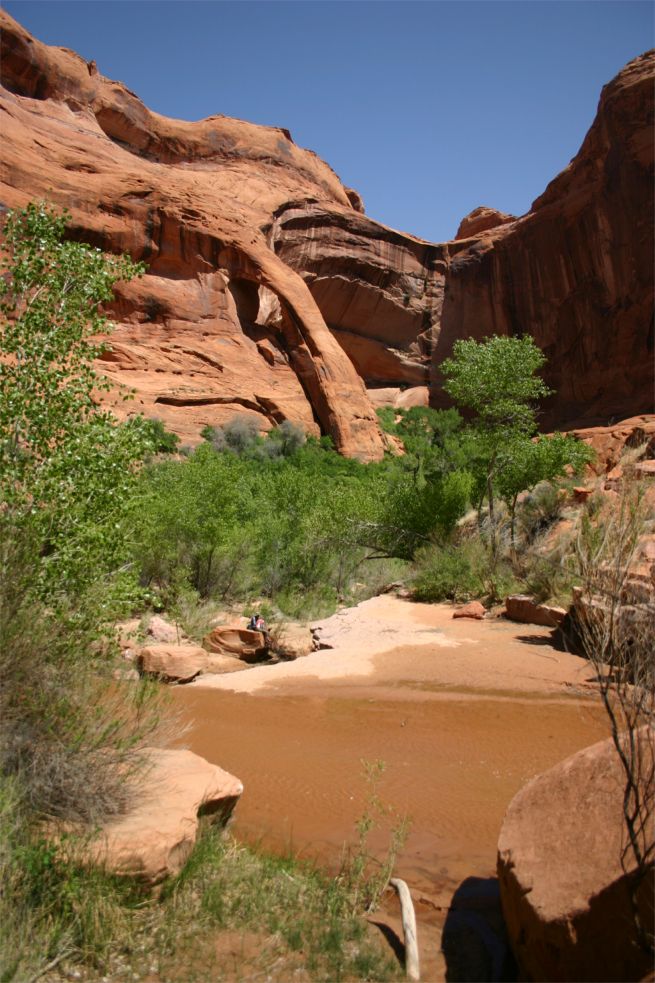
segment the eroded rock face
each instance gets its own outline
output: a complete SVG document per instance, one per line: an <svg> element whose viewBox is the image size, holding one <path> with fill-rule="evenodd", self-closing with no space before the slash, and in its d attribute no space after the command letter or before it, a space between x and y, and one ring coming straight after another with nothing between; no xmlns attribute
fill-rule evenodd
<svg viewBox="0 0 655 983"><path fill-rule="evenodd" d="M650 958L637 943L628 887L635 864L629 850L625 851L626 841L622 804L626 779L612 741L606 740L582 751L529 782L511 802L504 820L498 844L498 872L504 916L514 952L524 973L532 980L641 980L652 967ZM643 924L653 926L653 877L643 882L638 897ZM653 731L640 731L644 759L651 769L655 751ZM644 833L653 842L652 781L650 789L651 812Z"/></svg>
<svg viewBox="0 0 655 983"><path fill-rule="evenodd" d="M603 474L612 470L618 463L621 456L626 450L643 448L645 460L655 459L655 416L643 415L624 420L618 423L603 427L581 428L573 431L578 438L591 446L597 456L590 466L597 474Z"/></svg>
<svg viewBox="0 0 655 983"><path fill-rule="evenodd" d="M301 274L329 327L370 389L398 386L423 387L428 385L432 350L439 326L444 293L448 251L446 245L432 244L383 226L360 214L329 204L292 205L278 215L271 231L271 239L277 255Z"/></svg>
<svg viewBox="0 0 655 983"><path fill-rule="evenodd" d="M505 335L530 333L549 360L543 375L557 395L546 403L541 425L545 429L601 424L654 410L653 375L653 81L655 54L650 52L630 62L602 91L598 112L578 154L535 202L528 214L512 224L491 229L461 243L456 253L452 244L440 331L433 358L432 393L434 405L441 404L439 366L459 337L479 339L494 333Z"/></svg>
<svg viewBox="0 0 655 983"><path fill-rule="evenodd" d="M578 155L521 219L483 207L468 215L453 242L434 244L388 228L365 216L359 194L343 185L325 162L294 144L288 131L217 116L193 123L169 119L149 111L134 94L70 51L42 45L2 12L2 130L0 199L10 208L44 196L71 210L74 236L113 252L125 251L149 264L146 276L121 288L113 313L118 326L100 366L115 385L115 397L128 387L138 393L134 403L113 402L117 411L156 417L191 444L205 425L219 426L239 412L256 420L262 432L288 418L309 433L330 433L339 451L370 461L384 451L371 400L402 405L398 394L411 391L413 400L445 406L438 366L457 338L529 332L548 356L547 381L557 392L542 417L543 429L589 426L653 411L652 256L652 105L653 53L634 59L603 91L597 116Z"/></svg>
<svg viewBox="0 0 655 983"><path fill-rule="evenodd" d="M460 223L455 239L459 240L477 236L484 232L502 225L508 224L516 220L516 216L501 212L495 209L484 206L480 206L468 214Z"/></svg>
<svg viewBox="0 0 655 983"><path fill-rule="evenodd" d="M203 647L207 652L230 657L249 663L255 663L267 658L268 650L264 633L233 626L217 626L203 640Z"/></svg>
<svg viewBox="0 0 655 983"><path fill-rule="evenodd" d="M133 387L139 396L127 409L158 417L186 440L197 440L202 425L219 425L238 412L254 415L263 430L288 418L311 433L328 432L341 452L368 460L382 456L382 443L373 410L354 367L329 330L302 277L276 256L265 237L277 210L292 201L325 201L357 214L337 176L316 155L295 146L288 132L218 116L192 123L168 119L150 111L123 85L105 78L73 52L40 44L3 12L2 17L2 99L3 121L1 198L4 206L21 206L31 199L46 198L71 210L73 235L109 251L125 251L148 264L147 276L122 288L113 313L118 326L101 367L117 387Z"/></svg>

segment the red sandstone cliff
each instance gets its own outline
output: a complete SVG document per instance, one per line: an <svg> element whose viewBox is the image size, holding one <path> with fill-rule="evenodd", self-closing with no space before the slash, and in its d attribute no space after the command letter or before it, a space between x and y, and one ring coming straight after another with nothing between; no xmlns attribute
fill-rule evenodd
<svg viewBox="0 0 655 983"><path fill-rule="evenodd" d="M457 338L528 332L548 356L547 381L556 391L543 416L544 427L602 424L655 409L655 354L653 330L653 89L655 54L650 52L630 62L602 92L597 115L576 157L535 202L526 217L479 234L451 259L438 341L434 348L432 383L436 405L440 402L438 366Z"/></svg>
<svg viewBox="0 0 655 983"><path fill-rule="evenodd" d="M146 277L121 289L113 316L118 326L102 367L114 382L134 388L139 396L131 408L157 417L186 438L193 438L205 424L219 424L238 412L256 414L264 427L289 417L309 431L330 433L341 452L373 460L383 454L375 416L359 376L328 328L304 281L268 246L267 233L277 209L293 200L323 200L352 211L348 194L330 168L310 152L296 147L287 132L218 116L195 123L167 119L151 112L123 85L104 78L75 53L39 44L7 15L2 13L1 155L0 196L3 205L11 207L45 197L72 211L73 235L112 251L125 251L149 264Z"/></svg>
<svg viewBox="0 0 655 983"><path fill-rule="evenodd" d="M188 440L196 439L201 426L219 424L238 412L256 415L263 428L288 417L313 432L331 433L340 451L373 460L383 452L370 399L422 402L442 403L437 366L458 337L528 331L549 356L548 382L558 391L543 420L547 426L584 425L653 410L652 261L652 54L632 61L603 92L597 117L577 157L521 220L487 209L478 209L462 223L456 242L432 244L382 226L366 217L358 194L344 187L324 161L295 145L286 131L218 116L190 124L153 114L123 85L107 79L73 52L40 44L3 13L0 106L0 202L9 208L43 196L71 210L74 235L111 251L126 251L148 263L148 275L122 289L112 316L118 325L102 367L116 384L137 390L131 410L158 417Z"/></svg>

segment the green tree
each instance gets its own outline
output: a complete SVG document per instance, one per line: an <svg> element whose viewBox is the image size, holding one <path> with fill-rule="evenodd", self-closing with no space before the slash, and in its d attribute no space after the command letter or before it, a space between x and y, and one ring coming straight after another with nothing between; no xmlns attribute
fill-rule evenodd
<svg viewBox="0 0 655 983"><path fill-rule="evenodd" d="M442 362L441 369L446 381L443 387L458 405L472 412L472 427L477 467L482 474L489 510L492 556L497 553L495 490L503 449L529 441L536 431L536 410L538 401L552 392L537 374L545 363L545 357L531 337L493 337L479 343L472 339L456 341L453 350L453 357Z"/></svg>
<svg viewBox="0 0 655 983"><path fill-rule="evenodd" d="M154 723L142 704L144 691L138 684L123 690L118 682L106 683L110 646L104 631L115 613L120 569L129 554L124 535L139 463L149 445L140 423L120 424L97 404L97 391L107 387L92 366L102 347L93 337L109 328L100 307L112 298L113 284L143 271L127 257L105 257L100 251L65 239L66 218L44 204L32 204L8 214L4 229L3 276L0 280L0 556L0 781L19 779L29 812L90 821L122 808L130 783L130 762L143 734Z"/></svg>
<svg viewBox="0 0 655 983"><path fill-rule="evenodd" d="M499 454L497 484L500 497L504 500L510 510L512 548L515 548L515 529L516 509L519 496L522 492L530 490L543 481L551 482L566 475L569 470L577 474L594 456L592 449L572 435L556 433L550 436L541 436L530 440L520 436L503 447Z"/></svg>
<svg viewBox="0 0 655 983"><path fill-rule="evenodd" d="M98 572L114 568L120 551L123 513L128 505L135 464L150 443L139 421L124 426L97 405L97 394L110 385L94 371L93 363L104 348L95 338L110 328L100 306L112 299L115 283L141 274L144 268L124 256L106 257L100 250L65 239L66 214L58 214L42 202L7 214L4 230L4 258L0 288L0 482L3 502L2 525L15 529L29 525L42 557L36 574L45 593L81 589L88 580L91 566Z"/></svg>

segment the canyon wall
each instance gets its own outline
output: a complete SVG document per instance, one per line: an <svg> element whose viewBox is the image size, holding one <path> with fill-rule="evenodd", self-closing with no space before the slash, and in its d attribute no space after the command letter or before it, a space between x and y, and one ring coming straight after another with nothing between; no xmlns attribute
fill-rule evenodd
<svg viewBox="0 0 655 983"><path fill-rule="evenodd" d="M288 418L311 433L328 432L341 452L370 461L384 452L376 418L360 377L329 329L301 276L274 254L266 238L276 210L292 200L322 200L352 212L349 194L328 166L313 154L295 146L288 132L218 116L195 123L167 119L149 111L124 85L104 78L74 52L42 45L2 13L0 203L7 209L42 197L70 210L72 236L113 252L125 251L148 264L147 275L121 288L112 314L117 326L101 367L121 392L127 387L137 392L132 404L116 400L116 410L156 416L191 443L204 425L219 425L237 413L255 416L263 430Z"/></svg>
<svg viewBox="0 0 655 983"><path fill-rule="evenodd" d="M361 200L316 155L295 145L288 131L219 116L193 123L169 119L149 111L134 94L71 51L41 45L5 13L0 13L2 33L0 108L0 204L6 209L43 197L71 211L71 235L113 252L126 251L149 266L145 277L121 287L111 315L117 326L100 367L115 384L116 410L160 418L187 443L196 442L203 425L219 425L239 412L256 418L262 430L288 418L311 433L329 433L341 452L372 461L384 452L372 405L381 403L445 405L437 368L457 338L528 331L548 355L547 382L557 390L542 419L545 426L583 426L653 411L652 257L653 54L634 59L603 91L597 117L578 155L521 219L483 208L466 217L454 241L436 245L383 226L364 215ZM136 392L132 403L117 398L128 388Z"/></svg>
<svg viewBox="0 0 655 983"><path fill-rule="evenodd" d="M652 51L632 61L603 89L596 118L577 156L534 203L529 213L519 220L484 231L466 242L466 248L451 258L438 340L434 347L432 385L435 405L441 405L438 367L458 337L480 338L489 334L531 334L549 359L544 376L557 394L546 403L542 424L545 428L600 424L655 410L655 355L653 325L653 87L655 59Z"/></svg>

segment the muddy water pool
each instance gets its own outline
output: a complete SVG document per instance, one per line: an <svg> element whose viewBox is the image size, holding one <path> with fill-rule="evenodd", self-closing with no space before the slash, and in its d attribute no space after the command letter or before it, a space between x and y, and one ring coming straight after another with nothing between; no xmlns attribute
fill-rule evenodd
<svg viewBox="0 0 655 983"><path fill-rule="evenodd" d="M371 680L361 687L320 685L286 695L277 690L253 694L176 687L173 700L192 726L183 743L194 751L238 776L246 786L231 828L238 838L273 850L313 857L330 867L337 867L344 842L355 840L354 824L365 808L367 790L362 761L386 763L378 788L381 799L397 816L408 816L412 828L395 867L398 875L406 878L418 893L442 903L467 876L487 877L494 873L498 833L507 804L526 781L577 750L606 736L606 727L600 707L590 701L525 694L496 694L399 684L378 686ZM389 822L383 821L370 837L373 851L382 856L388 842Z"/></svg>

